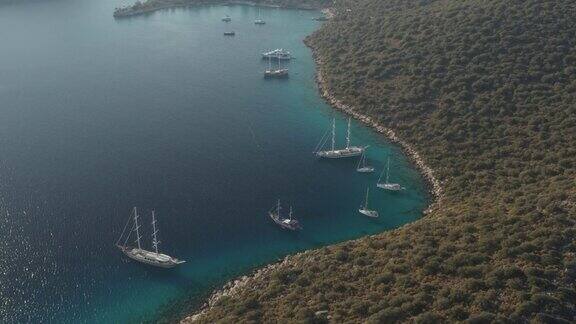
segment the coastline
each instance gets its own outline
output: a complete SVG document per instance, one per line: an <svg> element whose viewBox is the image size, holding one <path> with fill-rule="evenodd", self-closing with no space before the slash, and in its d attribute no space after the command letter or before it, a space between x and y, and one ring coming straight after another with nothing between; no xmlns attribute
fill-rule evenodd
<svg viewBox="0 0 576 324"><path fill-rule="evenodd" d="M438 207L442 199L442 189L441 182L435 177L433 169L429 167L417 151L407 142L397 136L394 130L384 126L375 121L369 116L360 113L350 106L345 104L330 93L322 72L323 64L315 48L305 38L303 42L311 50L316 67L315 81L321 96L329 103L332 108L339 110L362 122L384 136L393 143L400 146L402 150L424 178L428 192L430 193L432 199L429 205L423 212L424 216L429 214ZM289 255L278 261L255 270L251 273L229 281L220 288L215 290L197 312L182 319L179 323L184 324L195 323L201 320L202 316L221 300L226 297L233 296L240 290L246 287L253 290L258 290L258 279L262 278L275 270L292 265L297 259L313 252L318 251L318 249L313 249ZM327 17L333 18L335 14L332 8L325 8L321 10ZM361 240L362 238L383 234L381 233L365 236L351 241ZM397 230L393 228L390 232Z"/></svg>
<svg viewBox="0 0 576 324"><path fill-rule="evenodd" d="M206 0L192 3L182 4L183 3L161 4L149 8L135 9L131 6L121 8L117 8L113 15L114 19L119 19L133 17L141 15L150 14L157 11L175 8L182 8L207 5L219 5L223 6L242 5L259 7L289 9L312 10L320 10L329 12L329 9L318 6L307 6L303 5L295 6L278 4L262 3L257 3L253 1L232 0L226 1L214 1Z"/></svg>
<svg viewBox="0 0 576 324"><path fill-rule="evenodd" d="M308 250L287 256L274 263L269 264L263 267L256 269L252 273L238 277L229 281L220 288L213 291L208 299L202 305L197 312L182 319L179 323L184 324L195 323L200 320L201 316L205 314L210 308L220 301L223 297L233 296L237 291L246 287L250 287L255 290L258 286L258 279L262 278L275 270L291 264L293 259L306 254L314 250Z"/></svg>
<svg viewBox="0 0 576 324"><path fill-rule="evenodd" d="M441 182L435 177L433 169L427 165L416 149L409 143L400 138L393 129L380 124L371 117L359 112L352 107L345 104L330 93L322 71L323 63L315 49L305 38L304 42L311 50L316 66L316 84L320 94L332 107L345 113L381 134L393 143L399 145L403 151L421 174L424 177L428 191L433 198L428 208L424 210L424 214L428 214L434 210L442 199L442 189Z"/></svg>

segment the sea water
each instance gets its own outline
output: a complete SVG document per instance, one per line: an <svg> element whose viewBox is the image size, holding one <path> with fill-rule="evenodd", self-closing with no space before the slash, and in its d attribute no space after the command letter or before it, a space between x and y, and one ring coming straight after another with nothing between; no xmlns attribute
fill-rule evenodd
<svg viewBox="0 0 576 324"><path fill-rule="evenodd" d="M337 146L344 146L347 117L329 107L318 94L314 80L315 66L309 49L301 42L321 24L312 19L320 12L266 8L259 10L267 25L254 25L259 9L248 6L208 6L164 10L147 15L118 20L112 19L113 8L127 3L109 0L22 1L0 6L0 322L135 322L154 318L172 305L194 306L214 288L232 278L291 253L380 232L417 220L429 200L421 177L398 148L356 121L352 121L352 145L370 145L366 158L378 170L370 175L355 172L357 160L318 160L313 154L314 148L336 118ZM156 209L162 251L188 262L172 270L157 269L128 260L114 245L134 205L140 208L144 247L150 248L150 210ZM294 55L288 80L264 80L263 72L267 65L260 52L277 48L289 49ZM287 232L274 225L267 214L279 198L285 207L291 206L304 228L299 233ZM389 155L391 159L391 181L400 183L408 189L398 194L385 193L375 185ZM371 187L370 206L381 214L379 219L370 219L358 213L367 187ZM236 37L223 37L224 31L236 31ZM224 15L231 15L231 23L221 22Z"/></svg>

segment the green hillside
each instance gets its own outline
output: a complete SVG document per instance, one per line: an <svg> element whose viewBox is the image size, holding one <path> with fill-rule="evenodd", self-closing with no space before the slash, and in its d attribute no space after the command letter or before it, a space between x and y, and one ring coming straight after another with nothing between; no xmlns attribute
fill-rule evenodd
<svg viewBox="0 0 576 324"><path fill-rule="evenodd" d="M414 321L421 323L465 321L480 323L496 320L504 322L575 322L576 317L576 3L571 0L358 0L336 2L337 16L308 39L322 63L320 68L332 93L347 104L377 119L415 147L442 183L444 195L432 212L419 221L390 232L317 250L298 257L253 281L233 297L224 298L201 318L203 322L277 321L284 322L322 322L325 315L314 313L325 309L333 322L381 322Z"/></svg>

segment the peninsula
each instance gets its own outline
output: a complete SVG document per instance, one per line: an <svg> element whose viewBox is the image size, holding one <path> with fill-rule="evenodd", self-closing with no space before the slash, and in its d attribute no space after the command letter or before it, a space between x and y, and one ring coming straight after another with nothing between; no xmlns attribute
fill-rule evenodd
<svg viewBox="0 0 576 324"><path fill-rule="evenodd" d="M576 240L576 95L576 25L572 23L576 12L572 1L435 0L371 0L345 1L334 3L335 17L306 40L317 58L319 89L332 105L375 127L400 143L420 165L438 198L422 219L396 230L299 254L232 282L212 296L201 312L183 319L184 323L245 322L412 322L421 323L454 322L566 323L576 321Z"/></svg>

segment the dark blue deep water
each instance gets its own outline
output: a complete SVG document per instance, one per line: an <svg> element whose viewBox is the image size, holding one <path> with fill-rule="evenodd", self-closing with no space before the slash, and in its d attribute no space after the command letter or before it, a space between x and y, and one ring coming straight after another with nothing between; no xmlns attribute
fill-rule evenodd
<svg viewBox="0 0 576 324"><path fill-rule="evenodd" d="M398 149L379 135L353 121L352 143L371 145L368 156L381 171L387 155L392 155L393 179L409 189L395 196L375 189L378 174L364 175L355 172L355 161L317 161L311 153L335 115L339 132L338 142L343 143L346 117L332 110L317 94L314 82L314 63L302 40L319 26L312 11L261 9L266 26L254 26L257 9L245 6L174 9L115 22L111 10L122 3L111 0L53 0L21 2L0 7L0 322L130 322L153 318L165 306L191 296L207 294L215 285L290 253L383 231L417 219L428 200L421 178ZM114 246L133 205L143 211L144 236L149 247L149 210L155 208L158 216L163 250L189 262L175 270L158 270L127 261ZM266 63L259 58L260 51L280 47L290 49L297 58L288 64L292 76L287 81L265 81L261 75ZM305 228L298 234L282 232L265 215L277 198L292 203ZM373 221L356 213L367 185L372 188L372 203L382 216ZM227 13L234 19L229 25L219 21ZM235 30L236 37L222 37L226 30Z"/></svg>

